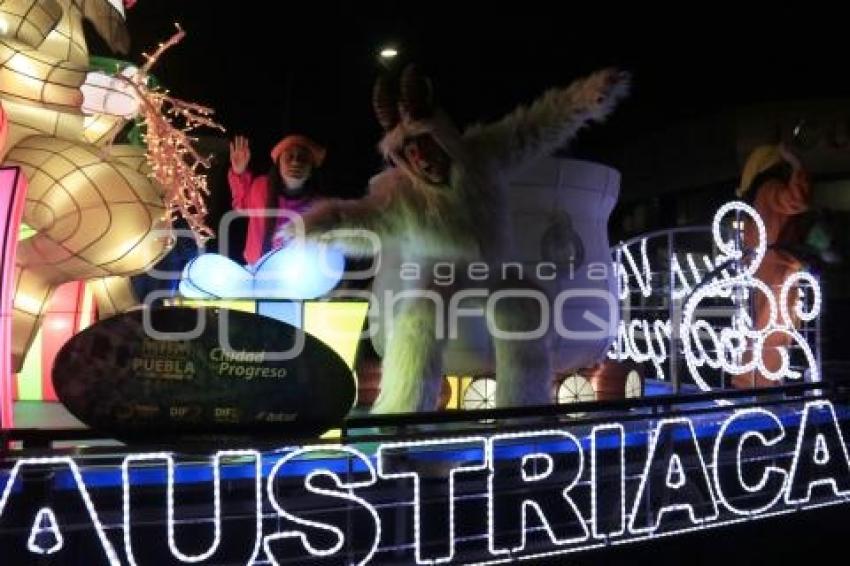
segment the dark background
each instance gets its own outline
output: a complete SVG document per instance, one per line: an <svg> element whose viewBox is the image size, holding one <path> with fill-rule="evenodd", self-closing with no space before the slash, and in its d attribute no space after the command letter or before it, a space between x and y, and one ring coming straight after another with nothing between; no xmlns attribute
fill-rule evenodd
<svg viewBox="0 0 850 566"><path fill-rule="evenodd" d="M528 103L548 87L565 84L597 68L614 65L634 72L634 92L607 124L584 132L571 149L575 155L604 160L610 147L691 116L704 115L729 106L766 101L850 95L850 24L837 10L797 3L788 8L775 3L753 9L714 3L672 4L663 8L639 2L627 7L606 2L580 4L536 0L521 2L441 1L308 1L242 0L238 2L187 0L141 0L126 15L133 40L129 58L136 61L170 35L177 20L189 35L166 55L153 71L176 96L213 106L229 135L244 134L252 138L253 168L262 172L269 166L268 150L285 132L299 130L315 137L330 148L327 169L335 193L354 196L362 192L368 178L382 165L374 148L380 134L370 108L371 87L380 67L376 52L390 42L401 50L401 61L415 60L426 67L434 78L440 102L461 125L498 118L519 103Z"/></svg>
<svg viewBox="0 0 850 566"><path fill-rule="evenodd" d="M152 71L175 96L214 107L228 137L239 134L251 137L252 169L259 174L269 170L269 150L284 134L297 131L314 137L330 150L323 174L328 193L350 197L360 196L382 163L375 148L381 134L371 110L371 88L382 67L377 58L381 47L392 43L402 52L396 68L411 60L420 63L433 76L439 101L460 126L497 119L522 103L529 103L548 87L562 85L601 67L616 66L633 72L633 92L605 124L587 129L563 153L607 163L622 169L616 148L637 143L677 123L747 105L770 102L850 98L850 22L837 8L809 3L751 5L710 3L682 3L669 5L559 2L539 0L492 2L463 0L353 1L332 0L292 1L265 0L140 0L126 15L133 42L128 59L137 62L174 32L173 22L180 22L188 36L169 51ZM209 223L214 226L231 205L225 176L229 162L224 139L208 146L217 151L210 176ZM687 204L689 195L679 193L646 199L648 223L637 232L674 226L677 209ZM635 234L621 228L622 214L631 211L633 198L626 182L610 226L612 241ZM839 336L848 308L833 306L829 335ZM232 258L239 260L244 228L237 222L229 239ZM719 189L711 188L709 201L723 202L732 197L733 180ZM698 206L689 222L708 223L716 205ZM104 44L88 33L93 54L107 54ZM834 303L845 286L842 282L827 291ZM844 360L848 352L842 342L830 351ZM698 143L685 151L704 152ZM209 250L216 251L218 240L211 240Z"/></svg>

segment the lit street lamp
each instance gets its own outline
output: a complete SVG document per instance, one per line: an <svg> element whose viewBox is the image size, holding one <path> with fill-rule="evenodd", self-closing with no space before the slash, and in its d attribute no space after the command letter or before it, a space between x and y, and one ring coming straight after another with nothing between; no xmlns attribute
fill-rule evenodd
<svg viewBox="0 0 850 566"><path fill-rule="evenodd" d="M399 51L395 47L389 46L384 46L379 52L379 61L383 66L388 68L392 63L399 55Z"/></svg>

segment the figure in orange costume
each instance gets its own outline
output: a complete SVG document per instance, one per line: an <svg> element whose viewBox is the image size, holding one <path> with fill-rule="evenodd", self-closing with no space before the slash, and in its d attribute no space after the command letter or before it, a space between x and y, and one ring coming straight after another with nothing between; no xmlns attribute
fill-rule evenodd
<svg viewBox="0 0 850 566"><path fill-rule="evenodd" d="M807 211L811 200L811 186L808 176L798 157L783 144L760 146L752 151L744 166L738 196L751 203L763 220L766 229L767 247L766 255L754 275L771 288L778 307L780 299L780 291L783 281L791 274L804 268L802 262L789 251L790 247L800 244L805 234L800 233L795 217ZM781 365L780 349L790 345L791 339L787 334L772 333L765 339L763 353L765 368L770 371L777 371ZM770 321L769 300L762 293L755 293L752 297L752 309L754 329L763 329ZM737 376L731 381L736 388L763 387L777 386L782 383L769 379L757 370L752 373ZM748 223L744 232L744 247L752 250L758 242L755 227ZM790 293L789 302L796 300L795 293ZM789 313L794 314L793 305L789 303Z"/></svg>

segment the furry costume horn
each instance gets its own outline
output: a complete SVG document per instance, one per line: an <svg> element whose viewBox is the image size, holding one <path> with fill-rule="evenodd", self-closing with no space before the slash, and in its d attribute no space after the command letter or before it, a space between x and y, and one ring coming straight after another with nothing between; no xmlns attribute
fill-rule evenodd
<svg viewBox="0 0 850 566"><path fill-rule="evenodd" d="M391 83L387 76L383 75L376 80L373 90L373 107L378 121L385 131L390 131L399 123L400 119L398 107Z"/></svg>
<svg viewBox="0 0 850 566"><path fill-rule="evenodd" d="M423 75L415 64L411 63L403 71L400 82L400 110L406 119L414 121L430 117L434 111L434 99L432 82L428 77Z"/></svg>

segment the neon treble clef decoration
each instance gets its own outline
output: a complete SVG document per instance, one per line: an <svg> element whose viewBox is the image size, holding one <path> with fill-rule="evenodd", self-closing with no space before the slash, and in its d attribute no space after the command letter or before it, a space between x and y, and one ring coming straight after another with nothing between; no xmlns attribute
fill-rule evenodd
<svg viewBox="0 0 850 566"><path fill-rule="evenodd" d="M789 348L794 345L801 349L812 382L820 381L819 371L811 346L799 330L789 310L789 298L792 291L800 294L803 287L811 289L812 299L808 304L799 297L794 303L794 314L800 322L812 322L821 312L821 291L817 280L812 274L805 271L793 273L782 283L778 304L775 294L766 283L755 276L765 256L767 249L766 229L762 220L754 208L742 202L730 202L721 207L715 215L712 228L714 242L722 256L738 264L731 276L707 279L697 286L685 302L681 328L682 345L688 369L695 383L705 392L711 389L699 370L706 365L713 369L721 369L731 375L743 375L757 370L768 380L779 382L783 379L803 379L803 373L791 367ZM765 299L769 314L766 324L757 329L746 315L734 317L732 325L718 329L707 320L699 317L699 306L705 299L732 296L736 291L753 296L760 292ZM745 262L744 252L734 239L724 239L722 233L722 220L733 212L738 219L746 215L756 228L757 240L756 247L748 252L753 258ZM767 368L765 362L765 345L768 338L775 334L783 334L791 338L791 345L775 345L780 361L779 368ZM752 344L752 354L748 360L744 352ZM707 349L704 343L706 339L712 345Z"/></svg>

